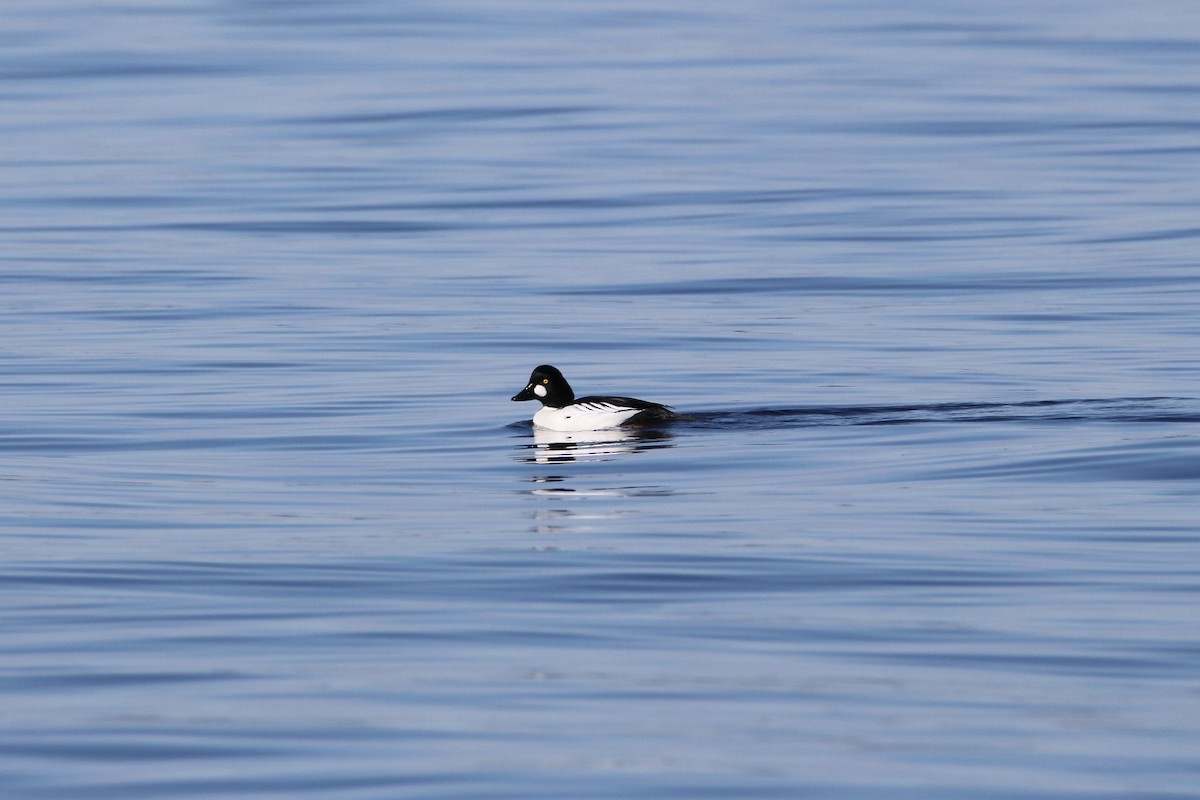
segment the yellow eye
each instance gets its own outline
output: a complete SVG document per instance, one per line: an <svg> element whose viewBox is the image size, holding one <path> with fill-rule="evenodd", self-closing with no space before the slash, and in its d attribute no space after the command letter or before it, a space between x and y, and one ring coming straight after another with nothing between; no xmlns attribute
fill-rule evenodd
<svg viewBox="0 0 1200 800"><path fill-rule="evenodd" d="M542 381L543 386L544 385L548 385L549 381L549 379L548 378L544 378Z"/></svg>

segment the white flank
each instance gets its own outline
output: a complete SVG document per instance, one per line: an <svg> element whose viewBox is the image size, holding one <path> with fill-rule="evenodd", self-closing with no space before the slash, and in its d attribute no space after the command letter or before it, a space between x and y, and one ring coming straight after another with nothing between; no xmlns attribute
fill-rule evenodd
<svg viewBox="0 0 1200 800"><path fill-rule="evenodd" d="M617 427L641 410L602 403L588 403L586 404L575 404L562 408L544 407L534 414L533 422L536 426L555 431L568 432L601 430Z"/></svg>

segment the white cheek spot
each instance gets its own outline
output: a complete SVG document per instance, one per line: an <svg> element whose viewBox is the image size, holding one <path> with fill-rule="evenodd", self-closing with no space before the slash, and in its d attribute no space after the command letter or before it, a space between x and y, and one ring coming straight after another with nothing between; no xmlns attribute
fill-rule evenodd
<svg viewBox="0 0 1200 800"><path fill-rule="evenodd" d="M535 395L540 398L545 397L547 393L547 390L545 386L538 384L540 385L535 385L533 390Z"/></svg>

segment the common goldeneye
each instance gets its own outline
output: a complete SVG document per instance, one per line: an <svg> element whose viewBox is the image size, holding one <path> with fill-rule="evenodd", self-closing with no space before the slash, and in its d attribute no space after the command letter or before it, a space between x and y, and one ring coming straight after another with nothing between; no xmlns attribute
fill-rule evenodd
<svg viewBox="0 0 1200 800"><path fill-rule="evenodd" d="M652 423L673 419L676 415L670 408L661 404L627 397L611 396L590 396L576 399L569 384L557 368L547 365L535 367L526 388L511 398L513 401L540 400L543 405L533 416L534 425L546 429L565 432L603 430L620 426Z"/></svg>

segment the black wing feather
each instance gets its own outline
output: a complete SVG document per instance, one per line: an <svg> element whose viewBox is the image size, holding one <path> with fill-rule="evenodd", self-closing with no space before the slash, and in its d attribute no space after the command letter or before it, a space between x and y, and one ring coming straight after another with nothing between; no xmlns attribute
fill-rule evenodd
<svg viewBox="0 0 1200 800"><path fill-rule="evenodd" d="M643 424L668 420L675 418L676 414L671 408L665 405L635 398L618 396L588 396L574 400L576 404L586 404L593 403L641 410L640 412L626 420L623 424Z"/></svg>

